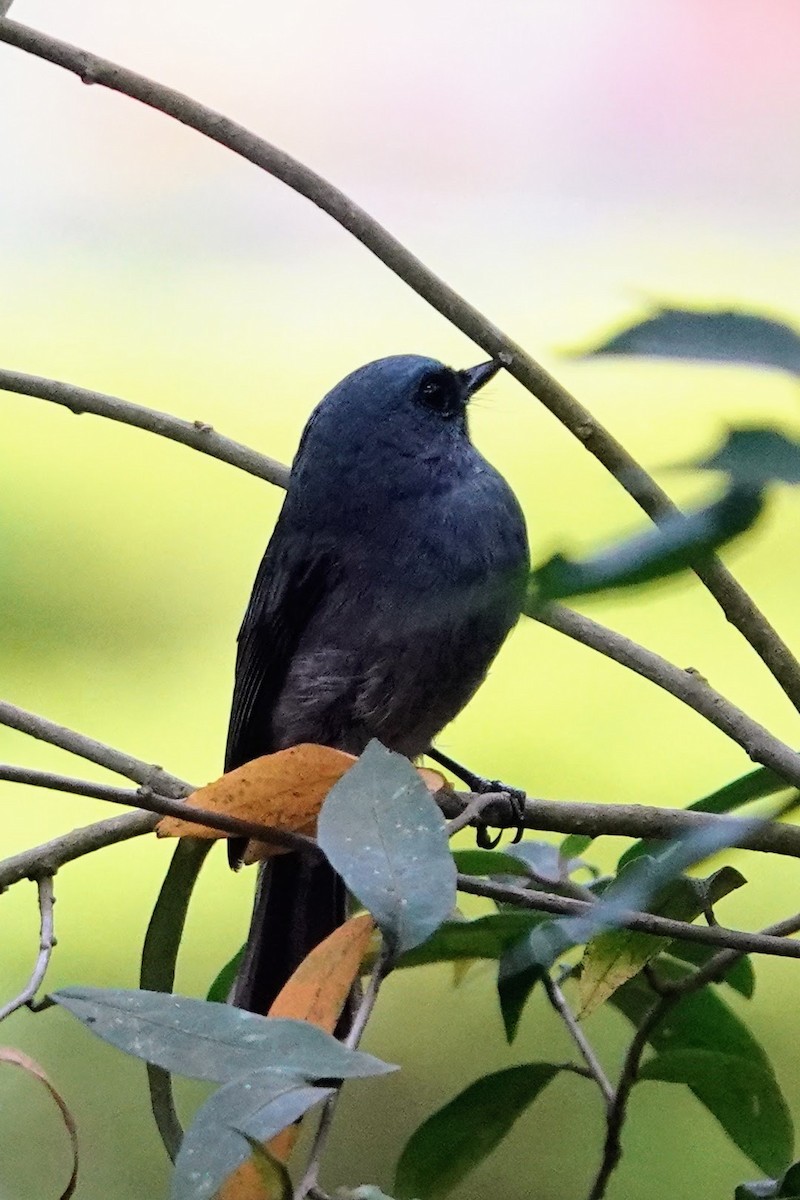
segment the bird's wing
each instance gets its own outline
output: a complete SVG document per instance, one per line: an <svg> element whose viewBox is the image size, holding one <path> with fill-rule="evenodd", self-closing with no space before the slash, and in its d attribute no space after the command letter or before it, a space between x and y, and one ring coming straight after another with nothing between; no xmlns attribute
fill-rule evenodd
<svg viewBox="0 0 800 1200"><path fill-rule="evenodd" d="M271 727L271 714L299 639L315 608L324 594L330 571L328 555L309 542L300 531L290 530L280 519L260 565L238 640L234 690L225 759L225 770L229 771L256 757L275 751Z"/></svg>

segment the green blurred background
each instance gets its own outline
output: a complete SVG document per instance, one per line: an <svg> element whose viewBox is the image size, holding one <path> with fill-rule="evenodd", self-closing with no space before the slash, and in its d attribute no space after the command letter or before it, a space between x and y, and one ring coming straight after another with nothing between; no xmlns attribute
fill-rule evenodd
<svg viewBox="0 0 800 1200"><path fill-rule="evenodd" d="M800 84L793 60L800 14L790 0L761 7L738 2L505 0L502 6L442 0L376 8L363 0L285 5L174 0L128 10L90 0L69 13L54 0L17 0L13 15L184 88L278 141L341 184L454 285L541 358L650 469L705 451L727 425L760 419L800 432L797 381L734 367L561 361L559 349L585 344L658 300L760 306L800 322L795 204L800 168L785 139L800 110ZM64 379L205 422L286 461L315 402L348 369L382 354L415 350L468 366L482 355L308 203L175 124L0 46L0 147L7 166L0 195L2 365ZM0 603L3 695L202 784L220 773L237 626L281 497L266 484L147 434L10 395L2 398ZM747 769L743 753L676 701L549 631L526 622L513 634L480 694L440 742L479 770L551 797L683 805ZM566 1036L537 995L512 1049L505 1046L489 967L476 966L457 991L448 970L428 968L392 979L383 993L366 1045L405 1068L394 1079L350 1086L338 1120L325 1181L385 1183L404 1138L425 1114L477 1075L511 1062L567 1056ZM165 1195L168 1169L149 1114L142 1066L102 1045L60 1012L15 1015L2 1036L42 1061L78 1116L82 1154L79 1200L134 1200ZM481 397L472 416L475 441L514 484L527 513L535 558L594 545L643 522L621 491L531 397L502 376ZM47 984L135 985L142 934L172 847L147 838L66 867L57 879L58 944ZM684 666L691 666L781 736L797 742L796 720L781 693L702 589L691 580L592 604L591 613ZM736 1182L757 1174L688 1094L650 1082L636 1092L612 1198L729 1197ZM457 1195L555 1200L584 1194L600 1148L601 1105L582 1080L558 1080ZM0 1070L0 1200L39 1200L59 1194L68 1165L52 1104L19 1071ZM725 556L790 644L800 646L795 566L800 503L783 490L758 528ZM215 851L194 908L178 985L198 995L242 939L253 875L231 876ZM777 960L760 965L757 999L741 1006L770 1053L795 1111L800 1111L795 969ZM109 813L99 803L0 784L3 855ZM723 903L722 919L752 928L798 907L794 864L736 855L752 885ZM21 884L2 897L1 995L18 991L35 955L35 888ZM105 777L60 752L0 729L2 760ZM618 1063L627 1030L616 1014L600 1012L587 1025L609 1067ZM688 476L662 475L679 501L698 493ZM610 865L619 847L608 841L598 853ZM202 1091L184 1089L187 1114Z"/></svg>

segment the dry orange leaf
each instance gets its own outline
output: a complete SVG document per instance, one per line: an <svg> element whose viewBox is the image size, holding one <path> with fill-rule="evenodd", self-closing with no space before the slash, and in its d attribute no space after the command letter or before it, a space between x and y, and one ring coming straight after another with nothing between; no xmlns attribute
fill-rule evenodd
<svg viewBox="0 0 800 1200"><path fill-rule="evenodd" d="M191 794L187 802L196 807L272 826L282 830L315 836L318 813L324 800L332 787L357 760L353 755L325 746L307 743L266 755L247 763ZM175 817L163 817L155 828L159 837L192 837L214 840L230 836L223 832ZM284 848L262 842L250 841L241 861L247 864L284 852ZM430 791L434 793L449 785L439 772L426 768L418 768L418 772Z"/></svg>
<svg viewBox="0 0 800 1200"><path fill-rule="evenodd" d="M278 995L269 1011L270 1016L305 1020L329 1032L333 1032L351 989L360 972L361 964L369 950L375 927L372 917L365 911L352 917L315 947L298 967Z"/></svg>
<svg viewBox="0 0 800 1200"><path fill-rule="evenodd" d="M219 812L289 831L313 834L321 805L333 785L356 760L353 756L332 748L311 744L303 744L261 757L243 765L195 792L189 798L189 803L212 812ZM166 816L159 822L156 832L163 837L193 837L209 839L226 838L227 834L181 819ZM276 846L264 847L270 853L280 852Z"/></svg>
<svg viewBox="0 0 800 1200"><path fill-rule="evenodd" d="M375 928L374 921L368 913L359 913L336 930L313 949L286 983L269 1010L269 1016L304 1020L332 1033L370 947ZM228 1179L219 1192L220 1200L273 1200L267 1195L262 1178L252 1160L247 1160ZM295 1144L299 1130L299 1123L287 1128L271 1140L266 1147L270 1154L281 1162L287 1160Z"/></svg>

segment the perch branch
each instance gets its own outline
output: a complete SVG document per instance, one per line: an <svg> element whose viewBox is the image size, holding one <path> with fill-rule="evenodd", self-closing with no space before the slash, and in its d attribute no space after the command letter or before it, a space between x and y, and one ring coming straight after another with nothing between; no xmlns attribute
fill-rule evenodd
<svg viewBox="0 0 800 1200"><path fill-rule="evenodd" d="M524 350L426 266L349 197L299 161L218 112L170 88L102 58L5 17L0 17L0 40L76 74L86 84L96 84L128 96L184 124L256 165L327 213L423 299L489 355L501 361L509 373L530 392L592 453L637 503L656 522L678 511L664 492L622 445L556 380ZM800 711L800 664L746 592L717 558L711 557L693 568L728 618L752 646L796 708Z"/></svg>

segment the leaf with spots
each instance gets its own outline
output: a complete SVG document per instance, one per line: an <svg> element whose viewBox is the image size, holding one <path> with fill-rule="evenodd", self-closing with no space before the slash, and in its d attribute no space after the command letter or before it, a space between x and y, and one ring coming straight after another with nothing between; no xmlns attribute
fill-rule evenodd
<svg viewBox="0 0 800 1200"><path fill-rule="evenodd" d="M423 780L408 760L387 750L374 739L354 766L332 788L319 815L318 838L320 846L349 889L374 917L392 954L400 954L424 942L449 917L456 904L456 869L448 844L444 819Z"/></svg>

